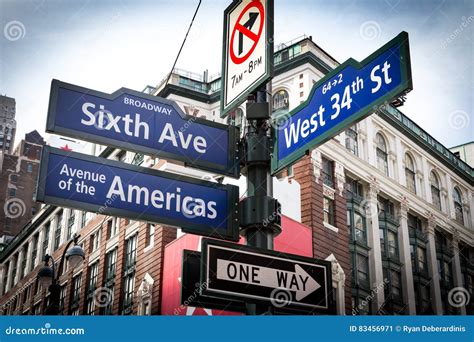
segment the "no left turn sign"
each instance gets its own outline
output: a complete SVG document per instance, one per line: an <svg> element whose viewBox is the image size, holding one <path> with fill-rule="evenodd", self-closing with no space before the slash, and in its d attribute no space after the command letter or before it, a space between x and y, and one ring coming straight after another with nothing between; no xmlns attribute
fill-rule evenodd
<svg viewBox="0 0 474 342"><path fill-rule="evenodd" d="M265 14L264 7L260 1L251 1L240 14L232 31L230 46L230 57L235 64L241 64L247 60L255 49L261 37L263 29ZM251 40L251 44L248 49L244 52L243 43L244 37L245 37ZM236 37L237 36L238 41L237 48L235 44L236 41ZM259 24L255 25L258 20ZM238 51L236 52L236 47Z"/></svg>
<svg viewBox="0 0 474 342"><path fill-rule="evenodd" d="M273 0L236 0L224 11L224 40L221 101L221 118L245 101L248 95L271 77L273 46L271 38L273 34Z"/></svg>

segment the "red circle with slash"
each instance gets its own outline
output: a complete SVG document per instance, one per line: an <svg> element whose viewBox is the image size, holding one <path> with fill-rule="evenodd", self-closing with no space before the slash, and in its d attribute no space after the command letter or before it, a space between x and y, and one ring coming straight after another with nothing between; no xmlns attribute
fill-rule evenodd
<svg viewBox="0 0 474 342"><path fill-rule="evenodd" d="M236 64L240 64L246 61L250 56L255 49L260 38L263 30L264 20L265 20L263 4L258 0L252 0L243 10L239 16L234 27L231 37L230 44L230 56L232 61ZM257 34L243 26L240 22L243 16L252 8L256 8L259 12L260 18L260 23ZM237 56L234 51L234 39L237 32L238 31L253 41L252 47L250 49L246 54L240 57Z"/></svg>

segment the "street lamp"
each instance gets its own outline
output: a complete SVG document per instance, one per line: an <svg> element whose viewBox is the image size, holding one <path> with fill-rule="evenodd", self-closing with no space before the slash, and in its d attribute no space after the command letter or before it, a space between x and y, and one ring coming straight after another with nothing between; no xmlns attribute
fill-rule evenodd
<svg viewBox="0 0 474 342"><path fill-rule="evenodd" d="M62 269L65 258L70 268L75 268L84 260L85 254L82 248L77 243L80 235L75 234L68 243L65 248L58 267L56 269L56 264L51 255L45 254L44 259L45 264L40 269L37 274L40 283L42 284L43 288L48 288L50 293L50 303L44 312L48 315L58 315L59 313L60 292L59 277L59 271ZM68 248L72 243L74 243L74 247ZM51 267L47 265L51 259Z"/></svg>

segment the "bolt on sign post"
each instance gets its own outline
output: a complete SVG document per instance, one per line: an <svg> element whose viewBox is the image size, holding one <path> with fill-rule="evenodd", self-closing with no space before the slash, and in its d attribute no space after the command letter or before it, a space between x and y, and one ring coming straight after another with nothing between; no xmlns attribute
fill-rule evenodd
<svg viewBox="0 0 474 342"><path fill-rule="evenodd" d="M274 145L272 157L272 175L276 174L302 157L311 149L320 145L377 110L383 105L387 105L392 101L412 90L412 83L408 36L407 32L403 32L361 62L355 60L351 58L332 71L316 83L306 101L288 113L274 119Z"/></svg>
<svg viewBox="0 0 474 342"><path fill-rule="evenodd" d="M183 231L195 234L236 241L239 239L238 211L238 187L209 182L192 178L97 157L53 148L46 145L43 149L36 196L36 200L40 202L79 209L106 215L110 215L180 227Z"/></svg>
<svg viewBox="0 0 474 342"><path fill-rule="evenodd" d="M221 104L221 117L225 117L228 113L246 100L248 95L271 78L273 71L273 65L272 61L273 55L273 0L236 0L224 11L224 31L222 77Z"/></svg>
<svg viewBox="0 0 474 342"><path fill-rule="evenodd" d="M52 80L51 90L46 131L105 145L181 162L188 166L236 178L240 177L240 166L238 158L238 150L239 128L221 124L184 114L177 104L173 101L124 88L118 90L111 94L104 93L55 80Z"/></svg>

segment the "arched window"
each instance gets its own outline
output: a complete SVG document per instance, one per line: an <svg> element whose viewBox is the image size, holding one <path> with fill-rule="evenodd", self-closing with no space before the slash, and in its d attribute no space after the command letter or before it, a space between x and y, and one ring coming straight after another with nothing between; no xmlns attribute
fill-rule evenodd
<svg viewBox="0 0 474 342"><path fill-rule="evenodd" d="M386 143L384 138L380 133L376 133L376 148L377 168L380 170L386 175L388 176L388 156Z"/></svg>
<svg viewBox="0 0 474 342"><path fill-rule="evenodd" d="M228 124L236 126L240 128L242 127L243 119L243 111L241 108L237 108L237 109L229 113L229 114L227 117L227 122Z"/></svg>
<svg viewBox="0 0 474 342"><path fill-rule="evenodd" d="M409 154L405 154L405 175L407 188L411 191L415 193L416 193L416 189L415 170L415 166L412 158Z"/></svg>
<svg viewBox="0 0 474 342"><path fill-rule="evenodd" d="M273 110L288 109L289 107L289 95L287 91L285 90L279 90L273 97Z"/></svg>
<svg viewBox="0 0 474 342"><path fill-rule="evenodd" d="M441 210L440 190L440 185L439 180L437 175L432 171L430 176L431 190L432 198L432 202L434 206Z"/></svg>
<svg viewBox="0 0 474 342"><path fill-rule="evenodd" d="M462 203L462 198L461 193L458 188L457 189L455 186L453 195L454 199L454 203L455 213L456 219L459 223L464 224L463 210Z"/></svg>

